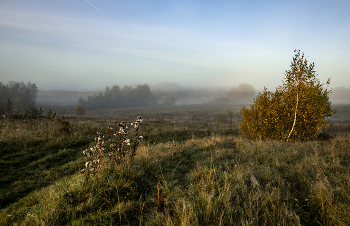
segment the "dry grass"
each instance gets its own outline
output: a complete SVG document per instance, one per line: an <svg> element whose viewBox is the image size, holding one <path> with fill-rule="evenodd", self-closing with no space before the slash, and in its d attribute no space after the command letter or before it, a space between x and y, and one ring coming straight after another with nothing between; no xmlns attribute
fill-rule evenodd
<svg viewBox="0 0 350 226"><path fill-rule="evenodd" d="M1 191L11 191L28 186L29 179L39 184L45 174L50 182L30 189L22 196L18 193L12 193L13 197L20 195L4 206L0 213L0 225L7 225L106 225L308 225L350 225L350 195L350 135L346 133L333 134L329 141L290 142L248 140L241 137L228 125L209 121L207 125L196 123L191 125L185 120L177 120L174 127L169 119L149 122L145 118L139 134L145 137L136 150L136 156L121 162L107 161L98 173L90 176L87 182L84 174L78 173L84 166L85 160L82 151L93 143L94 135L97 131L104 131L108 127L128 118L118 119L109 118L96 120L87 119L71 120L71 133L63 134L59 124L37 120L31 127L22 121L3 122L0 139L3 150L1 161L2 167L11 166L14 172L8 171L8 181L6 186L1 187ZM24 165L17 173L11 158ZM17 149L13 146L17 141L19 145ZM34 155L39 155L34 159L28 158ZM33 171L36 177L30 176Z"/></svg>

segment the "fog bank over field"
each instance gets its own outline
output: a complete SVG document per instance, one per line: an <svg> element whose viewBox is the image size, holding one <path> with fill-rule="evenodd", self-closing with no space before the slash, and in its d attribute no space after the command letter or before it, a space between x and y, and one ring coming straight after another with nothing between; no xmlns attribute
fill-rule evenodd
<svg viewBox="0 0 350 226"><path fill-rule="evenodd" d="M335 104L350 104L350 87L346 88L343 86L341 87L333 88L331 89L332 91L330 95L330 100Z"/></svg>
<svg viewBox="0 0 350 226"><path fill-rule="evenodd" d="M252 103L253 99L257 94L257 92L253 86L246 83L238 84L235 86L211 86L185 86L175 83L167 82L154 85L140 85L122 86L114 85L108 86L103 89L96 91L80 91L59 90L43 91L39 88L37 99L37 105L84 105L89 108L93 108L94 105L98 105L104 102L106 106L114 107L129 106L131 102L141 98L140 104L142 105L147 101L151 105L161 105L165 106L176 105L205 104L203 103L230 103L232 102L245 104L248 103ZM115 104L107 104L112 101ZM91 102L95 100L95 104ZM145 97L149 98L146 101ZM124 99L128 97L130 99ZM124 101L124 104L120 103Z"/></svg>
<svg viewBox="0 0 350 226"><path fill-rule="evenodd" d="M262 91L263 87L254 87L246 83L237 84L236 86L186 86L171 82L167 82L154 85L149 85L150 91L149 97L153 97L156 105L186 105L212 103L220 103L224 104L235 103L248 105L253 102L254 98ZM79 99L87 100L90 98L106 94L106 87L100 90L84 91L54 90L42 91L40 86L36 101L37 105L79 105ZM333 104L350 104L350 88L340 87L330 88L332 91L330 95L330 99ZM138 84L133 84L130 86L124 86L112 85L107 88L111 90L113 86L118 86L121 93L123 88L126 93L130 90L137 88ZM269 89L270 91L274 91L273 89Z"/></svg>

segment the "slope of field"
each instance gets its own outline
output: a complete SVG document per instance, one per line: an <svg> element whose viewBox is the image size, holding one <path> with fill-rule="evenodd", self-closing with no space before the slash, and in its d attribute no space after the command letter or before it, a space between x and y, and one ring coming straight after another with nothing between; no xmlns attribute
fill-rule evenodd
<svg viewBox="0 0 350 226"><path fill-rule="evenodd" d="M0 139L1 154L0 165L0 201L1 205L0 218L1 225L99 225L281 225L350 225L350 195L350 135L344 123L336 123L321 140L291 143L275 141L248 140L240 137L237 125L239 121L238 106L216 105L196 105L153 109L148 108L100 111L101 116L82 118L15 120L2 119ZM87 178L80 172L87 160L82 151L94 144L94 136L97 131L105 133L108 126L117 124L122 121L129 123L139 114L145 116L139 133L144 136L134 158L129 158L119 163L107 160L98 173ZM108 150L109 143L107 139L105 144ZM227 111L233 111L232 118ZM133 131L129 128L131 137Z"/></svg>

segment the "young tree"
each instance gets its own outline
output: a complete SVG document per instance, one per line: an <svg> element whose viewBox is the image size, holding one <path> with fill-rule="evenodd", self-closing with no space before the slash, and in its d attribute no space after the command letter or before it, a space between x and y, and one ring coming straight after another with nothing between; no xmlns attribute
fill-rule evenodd
<svg viewBox="0 0 350 226"><path fill-rule="evenodd" d="M250 109L243 106L240 110L243 118L239 126L242 134L249 138L289 140L307 140L316 138L321 133L323 129L327 127L327 118L336 112L331 109L331 103L329 100L329 95L331 91L324 87L316 77L316 73L314 70L314 63L309 64L300 50L295 50L295 55L291 63L291 69L285 72L285 78L282 85L278 86L275 92L271 92L266 89L256 97ZM331 81L328 78L327 87Z"/></svg>
<svg viewBox="0 0 350 226"><path fill-rule="evenodd" d="M78 106L78 107L74 109L74 112L76 116L83 116L87 114L87 111L82 106Z"/></svg>

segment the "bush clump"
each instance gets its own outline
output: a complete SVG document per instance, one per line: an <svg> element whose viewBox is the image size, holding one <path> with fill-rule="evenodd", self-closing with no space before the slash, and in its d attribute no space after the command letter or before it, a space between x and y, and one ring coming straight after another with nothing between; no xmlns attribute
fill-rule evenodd
<svg viewBox="0 0 350 226"><path fill-rule="evenodd" d="M84 107L80 106L78 106L78 107L74 109L74 112L76 116L83 116L87 114L87 112Z"/></svg>
<svg viewBox="0 0 350 226"><path fill-rule="evenodd" d="M259 138L264 139L293 140L308 140L316 138L327 126L327 118L336 112L331 109L331 103L329 100L329 95L331 91L324 87L316 77L314 69L314 63L309 64L299 50L295 50L295 55L291 63L291 69L285 72L285 78L282 85L278 86L275 92L268 91L266 88L254 99L254 102L249 109L244 106L240 109L243 119L239 125L241 132L245 137L255 139ZM331 82L328 78L327 85Z"/></svg>

